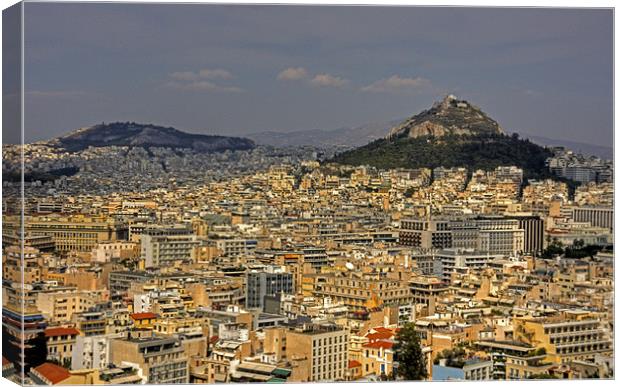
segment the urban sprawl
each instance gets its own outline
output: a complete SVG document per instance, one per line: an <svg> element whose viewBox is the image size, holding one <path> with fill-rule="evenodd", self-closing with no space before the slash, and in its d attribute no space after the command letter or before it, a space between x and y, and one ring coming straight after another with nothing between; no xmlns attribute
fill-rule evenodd
<svg viewBox="0 0 620 387"><path fill-rule="evenodd" d="M142 384L252 382L374 381L399 379L398 369L408 366L398 359L399 333L406 327L416 328L427 380L502 380L544 378L613 378L613 170L611 162L557 148L547 164L555 179L529 180L521 169L507 164L488 171L454 168L377 170L369 167L340 165L319 161L332 151L310 148L277 149L263 146L247 151L200 154L190 150L116 147L91 148L77 153L61 152L41 144L4 147L3 173L19 171L23 151L26 174L75 168L76 173L50 179L26 179L22 202L19 182L3 181L3 377L32 384Z"/></svg>

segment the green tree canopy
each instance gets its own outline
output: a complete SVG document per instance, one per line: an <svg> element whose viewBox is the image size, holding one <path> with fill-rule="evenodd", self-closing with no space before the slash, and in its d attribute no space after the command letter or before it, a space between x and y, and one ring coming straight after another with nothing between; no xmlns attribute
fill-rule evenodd
<svg viewBox="0 0 620 387"><path fill-rule="evenodd" d="M423 380L428 377L428 372L424 354L423 353L420 338L413 323L409 323L400 329L396 336L396 343L394 347L395 359L398 361L398 365L396 377L406 380Z"/></svg>

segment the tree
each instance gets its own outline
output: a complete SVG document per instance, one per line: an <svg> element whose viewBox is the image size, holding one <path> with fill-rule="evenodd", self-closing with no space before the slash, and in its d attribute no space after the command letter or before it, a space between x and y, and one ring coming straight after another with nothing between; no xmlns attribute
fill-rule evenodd
<svg viewBox="0 0 620 387"><path fill-rule="evenodd" d="M583 239L575 239L573 242L573 244L574 248L579 249L583 248L585 244Z"/></svg>
<svg viewBox="0 0 620 387"><path fill-rule="evenodd" d="M414 323L407 323L404 327L400 329L395 338L396 342L394 347L395 359L398 363L398 367L395 375L405 380L424 380L428 375L425 357L423 353L419 335L416 331Z"/></svg>
<svg viewBox="0 0 620 387"><path fill-rule="evenodd" d="M563 245L557 238L553 238L552 242L551 242L543 252L541 257L548 259L553 258L558 255L560 255L564 253L564 249Z"/></svg>

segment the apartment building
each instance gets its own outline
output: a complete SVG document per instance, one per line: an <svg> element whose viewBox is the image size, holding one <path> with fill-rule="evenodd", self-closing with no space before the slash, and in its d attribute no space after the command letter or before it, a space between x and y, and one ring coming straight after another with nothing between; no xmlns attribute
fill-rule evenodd
<svg viewBox="0 0 620 387"><path fill-rule="evenodd" d="M23 242L24 246L32 247L37 249L42 252L53 252L55 248L54 239L48 235L31 235L26 233L25 236L22 236L21 230L3 230L2 237L2 246L6 248L10 246L19 246Z"/></svg>
<svg viewBox="0 0 620 387"><path fill-rule="evenodd" d="M110 362L110 341L120 337L122 334L106 334L85 336L81 334L75 337L76 338L71 357L71 369L105 369Z"/></svg>
<svg viewBox="0 0 620 387"><path fill-rule="evenodd" d="M176 229L173 231L165 229L145 230L141 236L141 252L140 256L144 261L146 268L161 267L171 266L174 262L179 261L189 262L193 260L193 251L200 243L196 236L191 234L179 233Z"/></svg>
<svg viewBox="0 0 620 387"><path fill-rule="evenodd" d="M348 363L348 352L349 332L347 329L333 325L318 325L308 324L291 329L286 332L286 359L306 358L310 361L307 364L307 370L308 380L303 380L307 382L345 381L346 374Z"/></svg>
<svg viewBox="0 0 620 387"><path fill-rule="evenodd" d="M185 285L185 290L192 298L196 307L209 307L213 306L242 305L245 303L246 292L242 282L228 278L209 278L199 283L189 283Z"/></svg>
<svg viewBox="0 0 620 387"><path fill-rule="evenodd" d="M443 294L448 291L448 286L438 278L433 276L424 276L421 275L417 276L413 276L409 281L409 288L413 298L414 303L424 304L428 306L435 302L435 300Z"/></svg>
<svg viewBox="0 0 620 387"><path fill-rule="evenodd" d="M130 339L115 339L111 341L111 362L118 364L125 362L136 363L142 370L148 384L168 384L189 383L189 375L188 360L183 346L180 340L172 337L162 337L155 336L149 337Z"/></svg>
<svg viewBox="0 0 620 387"><path fill-rule="evenodd" d="M502 340L483 340L475 343L477 348L484 351L490 355L493 366L492 373L492 379L497 380L503 380L511 377L506 372L511 372L510 369L512 362L508 362L508 358L520 358L529 356L535 348L528 344L520 341ZM512 371L514 376L514 371Z"/></svg>
<svg viewBox="0 0 620 387"><path fill-rule="evenodd" d="M365 377L372 375L378 377L383 377L392 376L394 369L394 354L393 347L395 343L395 330L381 327L377 327L370 330L364 337L364 342L361 346L358 360L361 364L361 369L360 376Z"/></svg>
<svg viewBox="0 0 620 387"><path fill-rule="evenodd" d="M334 303L341 303L350 307L373 307L383 305L400 305L409 304L413 299L406 279L401 279L388 276L382 273L355 273L347 272L343 273L337 272L323 277L323 281L316 283L313 293L316 297L330 297Z"/></svg>
<svg viewBox="0 0 620 387"><path fill-rule="evenodd" d="M104 263L114 260L131 259L139 257L139 246L136 242L122 241L118 241L116 242L106 242L98 244L91 252L91 260L94 262Z"/></svg>
<svg viewBox="0 0 620 387"><path fill-rule="evenodd" d="M30 284L36 282L42 281L44 267L42 258L39 250L31 247L24 247L23 254L20 246L11 246L6 248L3 257L3 263L2 267L4 280L17 283L26 283Z"/></svg>
<svg viewBox="0 0 620 387"><path fill-rule="evenodd" d="M546 360L547 357L544 351L532 351L522 354L509 354L505 356L505 365L506 379L511 380L519 380L532 378L534 376L548 374L550 368L552 368L555 364Z"/></svg>
<svg viewBox="0 0 620 387"><path fill-rule="evenodd" d="M187 274L182 272L176 273L167 273L147 271L114 271L109 273L108 282L108 287L110 291L110 297L113 299L117 299L128 296L132 285L139 284L153 283L165 288L168 284L175 283L184 283L188 278Z"/></svg>
<svg viewBox="0 0 620 387"><path fill-rule="evenodd" d="M19 374L23 375L28 372L30 368L38 365L45 360L41 355L45 348L45 341L40 341L47 324L43 316L34 308L30 306L26 306L26 310L22 308L23 304L19 303L8 303L3 305L2 314L3 354L8 361L12 363Z"/></svg>
<svg viewBox="0 0 620 387"><path fill-rule="evenodd" d="M92 308L91 309L80 313L75 313L73 316L73 320L76 324L77 327L84 336L98 336L106 334L107 320L106 312Z"/></svg>
<svg viewBox="0 0 620 387"><path fill-rule="evenodd" d="M73 347L80 332L76 329L71 327L55 327L51 328L48 328L44 331L46 340L48 353L47 358L49 360L53 360L66 367L66 368L70 367L72 357Z"/></svg>
<svg viewBox="0 0 620 387"><path fill-rule="evenodd" d="M301 248L301 252L303 255L303 262L308 263L315 269L319 270L329 264L329 258L324 247L315 247L307 246Z"/></svg>
<svg viewBox="0 0 620 387"><path fill-rule="evenodd" d="M608 331L604 327L600 318L593 314L587 312L573 311L567 311L554 316L537 318L529 317L517 318L514 322L515 339L530 343L538 348L544 348L548 359L557 363L566 363L572 361L593 361L596 354L611 354L613 342Z"/></svg>
<svg viewBox="0 0 620 387"><path fill-rule="evenodd" d="M62 324L72 321L74 313L81 313L86 311L90 308L103 301L107 298L108 290L88 291L79 291L74 287L54 287L49 289L45 289L37 292L37 306L49 322L57 324Z"/></svg>
<svg viewBox="0 0 620 387"><path fill-rule="evenodd" d="M518 221L518 228L524 230L523 251L524 253L535 254L540 254L543 250L545 246L545 230L544 219L537 215L517 214L511 214L504 217L508 219L514 219Z"/></svg>
<svg viewBox="0 0 620 387"><path fill-rule="evenodd" d="M222 256L227 257L235 257L246 256L251 255L254 250L256 250L258 243L258 241L254 239L228 238L218 238L214 239L210 239L207 243L213 246L220 252Z"/></svg>
<svg viewBox="0 0 620 387"><path fill-rule="evenodd" d="M438 250L434 255L434 259L440 261L440 273L438 273L444 281L448 282L452 274L455 270L469 269L476 270L480 270L486 267L490 261L496 258L502 258L501 254L492 255L488 253L471 250L449 249Z"/></svg>

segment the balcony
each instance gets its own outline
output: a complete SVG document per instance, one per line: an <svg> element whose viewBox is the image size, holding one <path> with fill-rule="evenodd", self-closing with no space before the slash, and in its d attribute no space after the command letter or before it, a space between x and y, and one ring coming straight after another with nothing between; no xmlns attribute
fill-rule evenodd
<svg viewBox="0 0 620 387"><path fill-rule="evenodd" d="M587 329L570 331L566 332L552 333L549 334L550 338L558 338L574 336L595 334L599 334L603 333L603 329L597 328L593 329Z"/></svg>

